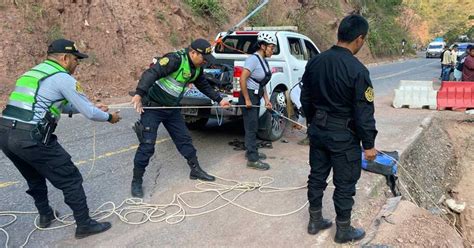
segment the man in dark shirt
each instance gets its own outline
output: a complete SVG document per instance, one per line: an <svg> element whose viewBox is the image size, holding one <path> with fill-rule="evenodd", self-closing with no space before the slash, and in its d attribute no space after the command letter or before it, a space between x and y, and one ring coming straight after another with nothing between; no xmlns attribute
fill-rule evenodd
<svg viewBox="0 0 474 248"><path fill-rule="evenodd" d="M363 45L368 31L368 23L364 18L358 15L351 15L346 17L341 21L338 31L338 44L311 59L307 64L303 78L303 86L301 96L301 102L309 123L310 147L310 161L311 169L308 182L308 194L310 218L308 229L308 233L315 234L322 230L330 227L332 222L322 217L322 203L323 193L327 185L326 181L332 167L335 189L333 199L337 216L336 220L337 228L335 240L338 244L362 239L365 235L364 229L355 228L350 225L352 207L354 203L353 197L356 192L355 187L361 173L361 142L365 152L365 159L374 160L376 155L374 144L377 131L375 126L374 111L374 93L367 68L354 56Z"/></svg>
<svg viewBox="0 0 474 248"><path fill-rule="evenodd" d="M134 127L140 143L135 155L131 192L133 197L143 197L142 180L145 169L154 153L158 128L161 122L167 130L181 155L186 158L191 171L189 179L198 179L208 181L215 181L214 177L206 173L199 165L196 154L196 150L192 144L192 140L179 108L157 109L143 109L143 104L147 107L178 106L190 82L192 83L203 93L223 107L230 107L229 102L221 97L209 84L203 74L202 66L214 60L211 44L203 39L197 39L186 49L176 52L166 54L144 72L137 86L135 95L132 99L132 103L137 112L141 113L141 117Z"/></svg>

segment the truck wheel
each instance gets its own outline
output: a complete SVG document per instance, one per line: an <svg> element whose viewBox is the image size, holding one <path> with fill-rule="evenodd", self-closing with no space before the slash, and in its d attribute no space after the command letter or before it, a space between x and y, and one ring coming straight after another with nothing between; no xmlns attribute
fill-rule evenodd
<svg viewBox="0 0 474 248"><path fill-rule="evenodd" d="M209 118L199 118L191 117L189 118L185 117L185 121L186 125L189 130L198 130L203 129L206 125L208 121Z"/></svg>
<svg viewBox="0 0 474 248"><path fill-rule="evenodd" d="M273 114L269 111L267 111L260 117L259 124L259 130L257 134L259 138L265 140L274 141L280 139L283 135L285 129L287 125L287 120L283 118L277 116ZM286 105L287 101L286 97L285 92L278 91L274 91L271 96L270 100L275 111L288 118L288 115Z"/></svg>

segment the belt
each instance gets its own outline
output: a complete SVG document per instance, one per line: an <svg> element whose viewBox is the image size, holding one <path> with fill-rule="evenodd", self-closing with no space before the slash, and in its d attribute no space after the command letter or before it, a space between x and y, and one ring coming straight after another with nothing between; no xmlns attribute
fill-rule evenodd
<svg viewBox="0 0 474 248"><path fill-rule="evenodd" d="M162 107L163 105L153 101L149 100L146 102L146 106L151 107Z"/></svg>
<svg viewBox="0 0 474 248"><path fill-rule="evenodd" d="M3 118L0 118L0 125L14 129L18 129L28 131L30 131L38 127L36 126L38 125L34 124L24 123L16 120L12 120Z"/></svg>
<svg viewBox="0 0 474 248"><path fill-rule="evenodd" d="M348 128L352 129L351 122L354 120L350 118L336 118L328 115L327 118L327 122L326 126L329 126L339 128Z"/></svg>

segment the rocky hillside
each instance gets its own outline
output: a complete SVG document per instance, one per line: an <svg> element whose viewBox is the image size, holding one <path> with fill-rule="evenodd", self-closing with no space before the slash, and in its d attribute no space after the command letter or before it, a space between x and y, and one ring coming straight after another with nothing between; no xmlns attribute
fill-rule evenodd
<svg viewBox="0 0 474 248"><path fill-rule="evenodd" d="M90 58L82 62L76 72L76 76L90 97L108 102L128 100L127 92L134 89L141 74L150 62L152 57L186 46L193 38L202 37L212 40L219 31L226 30L234 25L256 6L256 0L241 1L237 0L173 0L123 0L119 1L105 0L0 0L0 15L2 19L0 30L2 37L0 41L0 102L2 106L14 85L15 79L25 71L45 58L47 45L50 41L62 37L76 41L80 50L89 54ZM323 51L335 42L335 36L338 23L344 16L356 10L355 0L272 0L257 16L244 25L297 25L303 33L311 37ZM358 56L366 63L374 60L368 45Z"/></svg>

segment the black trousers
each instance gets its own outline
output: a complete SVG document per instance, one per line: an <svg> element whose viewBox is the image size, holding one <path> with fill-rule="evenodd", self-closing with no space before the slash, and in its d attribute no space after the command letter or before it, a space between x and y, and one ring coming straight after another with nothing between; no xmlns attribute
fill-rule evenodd
<svg viewBox="0 0 474 248"><path fill-rule="evenodd" d="M160 124L162 123L167 130L180 154L188 160L196 157L196 150L192 143L192 139L186 126L183 118L179 109L149 109L142 113L140 121L145 128L143 135L144 142L140 143L134 158L134 164L135 168L145 169L149 162L155 151L155 144L157 137L157 132Z"/></svg>
<svg viewBox="0 0 474 248"><path fill-rule="evenodd" d="M3 152L13 163L26 180L29 188L26 192L33 197L35 205L41 215L51 214L52 210L49 205L46 178L55 187L63 191L65 203L72 209L75 220L78 225L85 224L90 218L84 190L82 186L83 178L76 166L73 163L70 156L57 141L57 137L53 134L47 146L32 138L32 131L18 129L4 126L0 126L0 147Z"/></svg>
<svg viewBox="0 0 474 248"><path fill-rule="evenodd" d="M245 144L248 162L249 161L253 162L258 161L257 136L259 117L259 113L260 109L253 107L249 109L245 108L242 108L243 119L244 123L245 135ZM260 106L261 97L253 92L254 91L248 89L249 97L253 105ZM245 101L242 95L239 98L239 105L245 105Z"/></svg>
<svg viewBox="0 0 474 248"><path fill-rule="evenodd" d="M321 209L324 190L328 187L326 182L332 167L333 171L333 182L335 186L333 197L334 204L338 220L342 221L351 219L351 212L354 202L353 197L356 192L355 186L361 174L361 152L360 141L349 129L337 128L319 127L313 124L309 128L310 142L310 163L311 169L308 182L308 200L312 209Z"/></svg>

